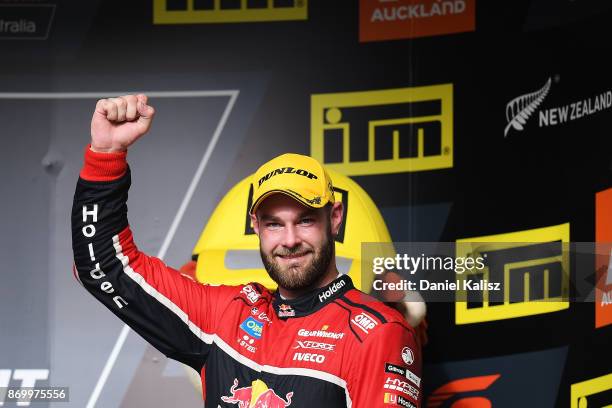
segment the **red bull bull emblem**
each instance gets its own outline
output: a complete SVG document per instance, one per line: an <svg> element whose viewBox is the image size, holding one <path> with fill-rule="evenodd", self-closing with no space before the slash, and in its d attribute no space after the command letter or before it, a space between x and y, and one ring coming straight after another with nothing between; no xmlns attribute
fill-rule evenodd
<svg viewBox="0 0 612 408"><path fill-rule="evenodd" d="M238 404L238 408L285 408L290 406L293 392L287 393L285 399L276 394L273 389L269 389L263 381L259 380L254 380L251 386L238 388L238 379L235 379L230 390L231 395L221 397L221 401L232 404Z"/></svg>
<svg viewBox="0 0 612 408"><path fill-rule="evenodd" d="M279 307L278 317L294 317L295 315L295 311L290 305L282 304Z"/></svg>

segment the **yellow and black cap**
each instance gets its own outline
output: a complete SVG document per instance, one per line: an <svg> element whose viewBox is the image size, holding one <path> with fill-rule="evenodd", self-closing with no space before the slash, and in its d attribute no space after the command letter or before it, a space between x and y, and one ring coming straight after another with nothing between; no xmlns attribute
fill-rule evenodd
<svg viewBox="0 0 612 408"><path fill-rule="evenodd" d="M287 195L307 206L314 208L322 208L328 203L334 203L333 185L331 179L321 163L310 156L288 153L276 157L261 166L255 173L252 180L253 190L253 203L250 209L250 214L254 214L258 207L264 199L273 194L280 193Z"/></svg>

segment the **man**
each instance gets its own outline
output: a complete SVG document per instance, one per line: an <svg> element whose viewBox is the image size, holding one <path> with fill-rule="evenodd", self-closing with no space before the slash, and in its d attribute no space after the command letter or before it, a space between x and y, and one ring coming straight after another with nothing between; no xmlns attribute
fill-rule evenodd
<svg viewBox="0 0 612 408"><path fill-rule="evenodd" d="M72 230L76 278L103 304L166 355L191 366L206 378L206 407L358 407L418 407L421 399L421 355L415 333L398 312L354 289L350 278L339 274L335 264L334 238L342 222L342 203L334 200L332 182L319 162L306 156L289 154L280 156L263 165L255 174L253 200L250 214L254 229L259 237L262 260L269 274L278 284L278 291L271 292L256 283L236 287L203 285L187 278L157 259L140 252L134 243L128 223L126 202L130 181L130 171L126 162L127 149L150 128L154 112L144 94L98 100L91 124L91 145L86 149L85 162L77 185L72 213Z"/></svg>

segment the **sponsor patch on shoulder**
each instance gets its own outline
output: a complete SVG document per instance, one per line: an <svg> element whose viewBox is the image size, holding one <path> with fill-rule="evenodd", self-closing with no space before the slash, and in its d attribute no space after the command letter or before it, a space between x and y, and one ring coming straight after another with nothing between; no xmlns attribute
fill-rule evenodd
<svg viewBox="0 0 612 408"><path fill-rule="evenodd" d="M260 339L262 335L264 326L263 322L261 322L251 317L249 317L241 323L239 327L245 332L256 339Z"/></svg>
<svg viewBox="0 0 612 408"><path fill-rule="evenodd" d="M385 365L385 372L387 373L396 374L403 377L407 378L411 382L420 388L421 378L413 373L410 369L386 362Z"/></svg>
<svg viewBox="0 0 612 408"><path fill-rule="evenodd" d="M402 349L401 354L403 361L408 365L412 365L414 361L414 354L411 348L406 346Z"/></svg>
<svg viewBox="0 0 612 408"><path fill-rule="evenodd" d="M241 289L240 293L242 294L253 304L257 302L261 296L261 295L253 286L249 284L250 285L246 285Z"/></svg>
<svg viewBox="0 0 612 408"><path fill-rule="evenodd" d="M354 316L351 320L352 325L353 324L364 333L368 334L379 325L378 321L365 312L363 312L358 315Z"/></svg>
<svg viewBox="0 0 612 408"><path fill-rule="evenodd" d="M400 406L408 408L417 408L417 406L405 398L400 395L398 395L394 393L386 392L384 395L384 404L392 404L396 406Z"/></svg>

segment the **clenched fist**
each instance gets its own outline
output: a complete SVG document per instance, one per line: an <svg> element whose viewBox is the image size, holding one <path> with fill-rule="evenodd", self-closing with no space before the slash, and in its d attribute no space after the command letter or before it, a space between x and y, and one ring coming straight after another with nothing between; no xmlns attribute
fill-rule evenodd
<svg viewBox="0 0 612 408"><path fill-rule="evenodd" d="M137 95L127 95L115 98L102 99L97 102L91 123L91 149L98 152L117 152L124 151L139 138L149 130L155 111L153 107L147 105L147 96L141 94Z"/></svg>

